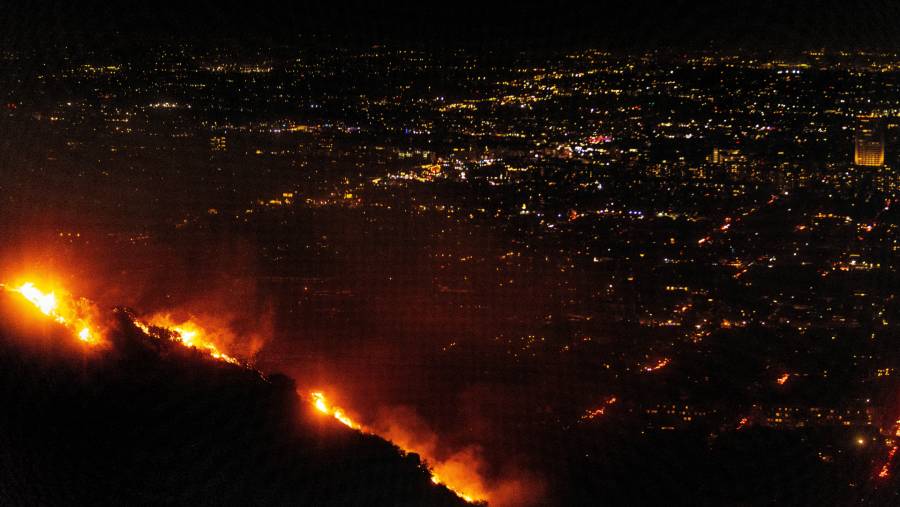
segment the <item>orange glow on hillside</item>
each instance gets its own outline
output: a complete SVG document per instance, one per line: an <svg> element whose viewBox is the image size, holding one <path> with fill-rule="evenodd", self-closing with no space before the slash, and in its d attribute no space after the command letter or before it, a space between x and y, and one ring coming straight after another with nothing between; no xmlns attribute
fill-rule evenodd
<svg viewBox="0 0 900 507"><path fill-rule="evenodd" d="M421 448L412 437L408 438L402 433L392 434L389 439L351 418L343 408L333 405L322 391L315 391L302 398L309 400L317 412L333 418L349 428L390 440L404 453L416 453L422 456L428 464L432 482L444 486L469 503L484 502L488 497L487 491L477 471L462 457L442 461L435 458L431 449ZM102 336L95 324L98 320L95 306L86 299L73 297L67 292L59 288L49 291L40 290L32 281L13 286L0 284L0 290L17 294L30 303L42 314L71 331L74 338L90 345L103 343ZM147 336L157 339L169 339L185 347L200 351L217 360L247 368L246 364L223 351L228 338L221 333L203 326L193 319L179 321L166 314L157 314L146 318L132 318L132 323Z"/></svg>
<svg viewBox="0 0 900 507"><path fill-rule="evenodd" d="M150 317L145 321L135 320L135 325L147 334L152 336L159 337L151 329L160 328L169 332L172 339L186 347L196 349L207 353L213 358L237 365L242 364L238 359L222 351L219 345L214 342L218 341L213 333L209 332L196 322L191 319L180 323L177 322L167 314L158 314Z"/></svg>
<svg viewBox="0 0 900 507"><path fill-rule="evenodd" d="M314 406L318 411L326 415L330 415L343 424L351 428L369 433L371 433L363 429L362 425L352 420L343 409L332 405L328 402L324 394L319 391L309 393Z"/></svg>
<svg viewBox="0 0 900 507"><path fill-rule="evenodd" d="M432 483L444 486L468 503L487 502L488 495L476 472L468 467L460 466L459 462L450 460L442 461L431 459L426 449L418 448L412 443L412 439L399 439L396 434L391 437L378 434L370 428L350 418L345 410L340 407L333 405L322 391L313 391L306 397L316 411L323 415L332 417L344 425L355 430L368 434L377 435L392 442L405 453L415 453L423 456L428 463Z"/></svg>
<svg viewBox="0 0 900 507"><path fill-rule="evenodd" d="M894 457L897 451L898 446L893 446L890 450L886 459L877 476L882 479L884 479L890 476L891 466Z"/></svg>
<svg viewBox="0 0 900 507"><path fill-rule="evenodd" d="M891 474L891 469L894 458L900 445L893 443L889 443L890 449L885 461L876 476L881 479L887 479ZM894 434L896 436L900 436L900 418L894 424L895 429Z"/></svg>
<svg viewBox="0 0 900 507"><path fill-rule="evenodd" d="M593 420L605 414L607 407L616 403L617 399L614 395L605 400L600 406L596 408L586 410L584 414L580 418L581 421L588 421Z"/></svg>
<svg viewBox="0 0 900 507"><path fill-rule="evenodd" d="M85 300L75 298L63 290L45 292L37 288L33 282L25 282L17 286L11 287L0 283L0 288L8 292L16 293L32 304L43 314L49 317L57 323L71 330L80 341L88 344L95 345L100 343L100 336L94 329L89 317L90 309L90 303Z"/></svg>
<svg viewBox="0 0 900 507"><path fill-rule="evenodd" d="M469 503L473 503L477 501L476 499L466 494L456 490L446 485L438 474L432 471L431 479L432 483L439 485L443 485L455 493L461 498L465 501Z"/></svg>
<svg viewBox="0 0 900 507"><path fill-rule="evenodd" d="M643 371L648 372L652 372L660 370L666 367L671 361L669 358L663 358L656 363L652 365L648 365L643 368Z"/></svg>
<svg viewBox="0 0 900 507"><path fill-rule="evenodd" d="M24 297L31 302L46 315L53 316L58 306L58 304L54 293L43 293L35 287L32 282L27 282L12 290L19 293Z"/></svg>

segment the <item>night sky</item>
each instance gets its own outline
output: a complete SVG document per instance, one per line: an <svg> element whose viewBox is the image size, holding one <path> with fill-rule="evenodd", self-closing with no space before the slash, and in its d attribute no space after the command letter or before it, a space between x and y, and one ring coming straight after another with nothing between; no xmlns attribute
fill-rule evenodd
<svg viewBox="0 0 900 507"><path fill-rule="evenodd" d="M346 44L394 43L403 45L550 48L596 46L628 50L746 48L784 51L822 47L843 49L900 47L900 37L890 24L900 16L900 4L883 0L848 2L834 0L697 2L693 1L654 2L643 0L623 2L515 2L512 6L478 2L393 2L386 4L367 2L245 2L204 0L196 2L133 3L129 2L13 2L4 12L2 28L6 45L120 46L174 37L194 42L243 41L294 43L298 38Z"/></svg>

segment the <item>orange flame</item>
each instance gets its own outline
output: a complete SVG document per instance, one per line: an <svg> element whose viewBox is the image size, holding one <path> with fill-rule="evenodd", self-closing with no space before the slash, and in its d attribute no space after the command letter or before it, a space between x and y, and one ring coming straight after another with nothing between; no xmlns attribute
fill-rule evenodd
<svg viewBox="0 0 900 507"><path fill-rule="evenodd" d="M474 503L479 500L469 495L451 487L445 483L443 481L439 475L432 470L431 473L431 479L432 483L439 485L443 485L452 491L458 496L468 503Z"/></svg>
<svg viewBox="0 0 900 507"><path fill-rule="evenodd" d="M648 372L652 372L657 371L666 367L671 361L669 358L663 358L656 363L651 365L644 366L643 371Z"/></svg>
<svg viewBox="0 0 900 507"><path fill-rule="evenodd" d="M580 419L582 421L588 421L593 420L599 417L605 415L607 407L616 403L617 401L617 396L612 396L607 399L598 407L593 409L587 409Z"/></svg>
<svg viewBox="0 0 900 507"><path fill-rule="evenodd" d="M890 450L882 467L877 475L877 478L884 479L890 476L892 463L899 446L896 444L891 444ZM900 437L900 418L894 424L895 427L894 436Z"/></svg>
<svg viewBox="0 0 900 507"><path fill-rule="evenodd" d="M207 331L193 320L189 320L178 323L167 314L152 315L147 322L136 319L133 321L136 326L150 336L159 337L158 333L153 333L153 328L164 329L170 333L172 339L186 347L195 349L205 352L213 358L237 365L242 364L238 359L221 351L215 340L214 334Z"/></svg>
<svg viewBox="0 0 900 507"><path fill-rule="evenodd" d="M372 433L366 430L358 423L354 421L348 416L344 410L339 407L334 406L329 403L323 393L319 391L316 391L309 394L315 408L322 413L333 417L344 425L354 429L362 431L366 433Z"/></svg>
<svg viewBox="0 0 900 507"><path fill-rule="evenodd" d="M886 478L890 476L890 472L892 461L897 451L898 447L896 445L891 448L887 457L877 476L882 479Z"/></svg>
<svg viewBox="0 0 900 507"><path fill-rule="evenodd" d="M89 301L82 299L76 299L63 290L44 292L35 287L34 283L27 282L15 287L0 284L0 289L18 294L31 303L43 314L72 331L77 338L86 344L95 345L101 343L101 339L88 316ZM145 320L133 318L132 323L147 335L159 339L166 335L160 331L167 331L170 339L186 347L205 352L212 358L243 367L248 367L236 358L223 352L217 343L219 336L213 332L209 332L192 320L177 322L167 314L156 314ZM465 464L454 461L439 462L429 470L432 483L443 485L467 502L472 503L486 501L485 488L477 481L468 480L469 472ZM315 409L322 414L332 417L349 428L365 433L375 435L374 431L351 418L344 409L330 403L322 391L313 391L308 398ZM417 453L424 456L422 449L405 448L397 442L393 442L405 453Z"/></svg>
<svg viewBox="0 0 900 507"><path fill-rule="evenodd" d="M13 288L4 284L0 284L1 289L18 294L31 303L43 314L49 317L54 321L73 331L80 341L92 345L96 345L100 343L99 335L92 328L87 309L89 305L86 300L74 298L65 291L59 290L60 296L56 296L58 291L44 292L37 288L33 282L26 282Z"/></svg>
<svg viewBox="0 0 900 507"><path fill-rule="evenodd" d="M429 468L432 483L442 485L454 493L460 498L469 503L484 502L487 496L480 485L476 485L466 480L467 470L456 470L455 463L446 462L433 465ZM375 431L349 417L344 409L330 403L323 391L311 391L308 398L315 410L324 415L332 417L349 428L368 434L376 435ZM415 453L425 456L424 450L411 448L407 445L391 440L404 453ZM381 438L390 439L383 436Z"/></svg>

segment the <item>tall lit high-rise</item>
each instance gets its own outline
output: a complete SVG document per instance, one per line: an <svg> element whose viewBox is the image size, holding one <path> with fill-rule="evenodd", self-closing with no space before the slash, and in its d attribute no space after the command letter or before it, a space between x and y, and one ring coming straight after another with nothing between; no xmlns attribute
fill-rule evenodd
<svg viewBox="0 0 900 507"><path fill-rule="evenodd" d="M854 164L861 166L878 167L884 165L884 134L879 116L864 116L859 118L859 122L857 126L855 137Z"/></svg>

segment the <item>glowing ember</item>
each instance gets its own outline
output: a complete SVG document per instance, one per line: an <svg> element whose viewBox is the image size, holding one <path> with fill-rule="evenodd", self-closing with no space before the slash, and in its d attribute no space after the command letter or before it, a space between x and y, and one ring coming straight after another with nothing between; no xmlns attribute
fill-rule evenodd
<svg viewBox="0 0 900 507"><path fill-rule="evenodd" d="M657 371L667 366L671 361L669 358L663 358L653 365L648 365L643 368L643 371L648 372L652 372Z"/></svg>
<svg viewBox="0 0 900 507"><path fill-rule="evenodd" d="M783 385L788 381L790 377L790 373L785 373L779 377L776 381L779 385Z"/></svg>
<svg viewBox="0 0 900 507"><path fill-rule="evenodd" d="M892 462L897 452L899 445L888 442L890 446L890 450L887 457L878 474L877 475L878 478L884 479L890 476ZM894 436L900 436L900 418L894 423L895 427Z"/></svg>
<svg viewBox="0 0 900 507"><path fill-rule="evenodd" d="M58 291L62 294L58 297L55 291L44 292L39 289L31 282L26 282L16 287L10 287L4 284L0 284L0 288L8 292L17 293L32 304L43 314L72 331L81 341L90 344L100 344L98 334L93 331L88 316L90 304L86 300L76 299L63 291Z"/></svg>
<svg viewBox="0 0 900 507"><path fill-rule="evenodd" d="M877 475L880 478L884 479L890 476L890 470L893 459L897 451L898 447L896 445L891 448L889 452L886 460L882 467Z"/></svg>
<svg viewBox="0 0 900 507"><path fill-rule="evenodd" d="M588 421L593 420L605 414L606 408L611 405L617 402L617 398L613 396L604 401L602 405L594 409L587 409L580 419L582 421Z"/></svg>
<svg viewBox="0 0 900 507"><path fill-rule="evenodd" d="M598 408L591 410L587 410L583 416L582 414L581 420L592 420L596 418L605 414L605 407L602 406Z"/></svg>

